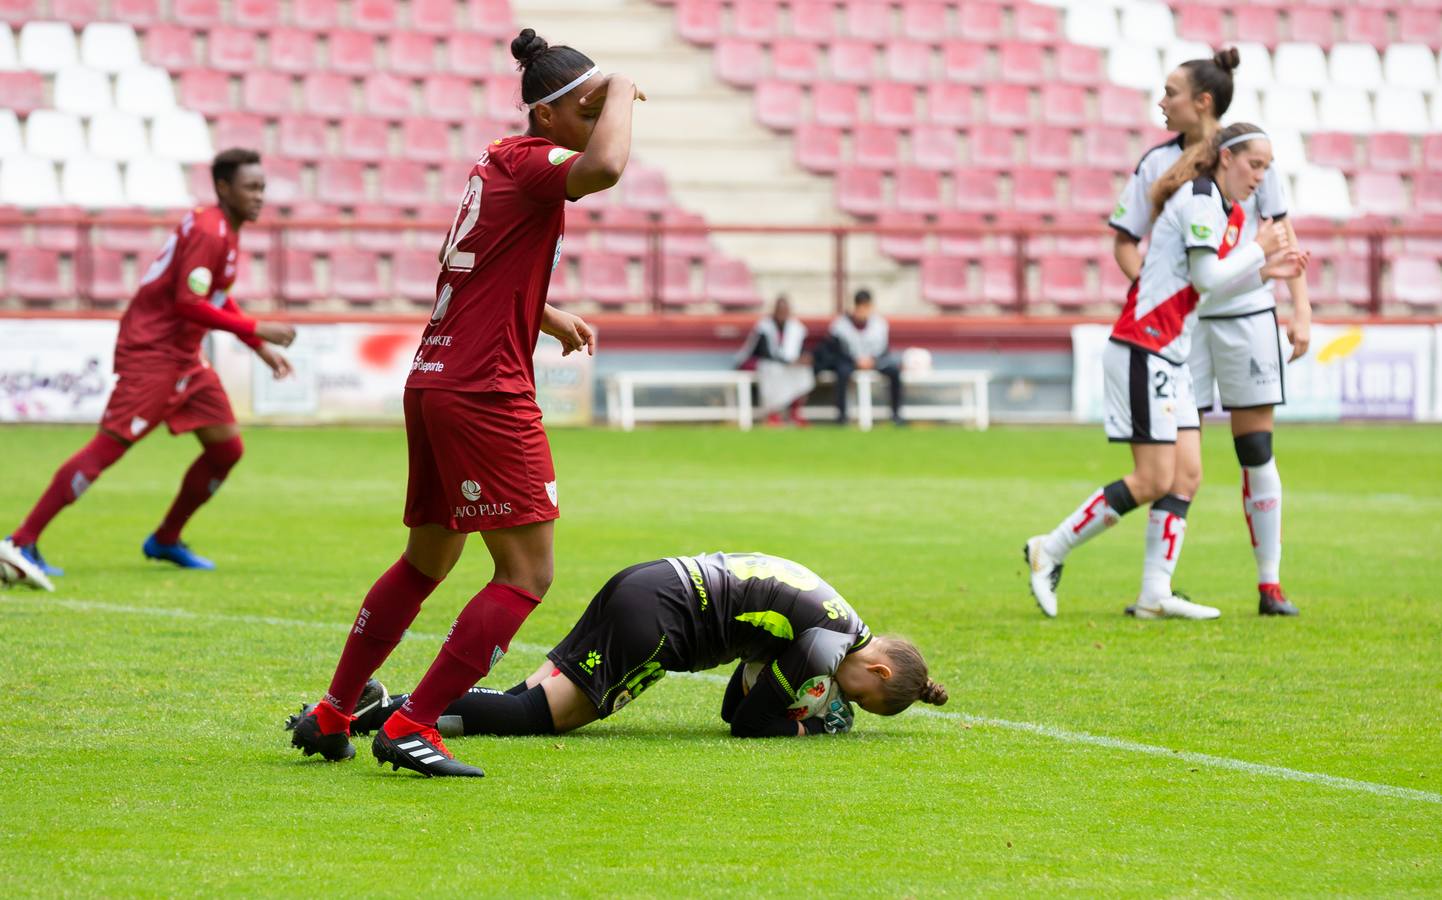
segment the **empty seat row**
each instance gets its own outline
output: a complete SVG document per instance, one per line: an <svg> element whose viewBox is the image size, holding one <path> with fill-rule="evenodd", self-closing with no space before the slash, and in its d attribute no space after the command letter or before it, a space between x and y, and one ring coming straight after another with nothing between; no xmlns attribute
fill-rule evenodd
<svg viewBox="0 0 1442 900"><path fill-rule="evenodd" d="M964 164L986 168L1010 168L1023 165L1046 169L1066 169L1083 166L1122 171L1134 166L1141 152L1123 129L1094 128L1078 133L1063 127L1035 126L1022 133L1009 128L980 126L960 131L947 126L916 126L903 141L901 131L884 125L863 123L854 127L848 141L840 127L807 123L796 130L797 163L809 171L829 173L848 163L862 167L892 171L905 165L945 172Z"/></svg>
<svg viewBox="0 0 1442 900"><path fill-rule="evenodd" d="M209 161L214 155L207 123L197 112L170 110L148 121L131 113L108 110L95 113L84 125L78 115L46 109L35 110L27 117L23 131L13 111L0 109L0 157L23 153L50 160L62 160L87 156L120 161L157 157L184 162Z"/></svg>
<svg viewBox="0 0 1442 900"><path fill-rule="evenodd" d="M150 28L145 35L145 58L149 63L177 72L199 66L237 74L258 66L296 74L327 70L362 76L381 69L416 76L440 72L483 78L494 72L510 72L509 55L496 37L469 32L445 37L406 31L384 36L351 30L323 33L290 28L273 31L268 36L247 29L217 28L205 35L204 52L198 52L196 33L184 26L164 25Z"/></svg>
<svg viewBox="0 0 1442 900"><path fill-rule="evenodd" d="M179 163L150 157L132 160L126 164L123 179L116 161L85 157L67 160L58 179L52 160L26 155L0 157L0 204L26 208L67 205L91 209L122 206L157 208L177 208L189 205L191 200Z"/></svg>
<svg viewBox="0 0 1442 900"><path fill-rule="evenodd" d="M1190 2L1177 7L1176 31L1181 37L1214 45L1244 39L1274 46L1285 41L1309 43L1329 48L1339 41L1364 42L1369 46L1382 47L1394 40L1426 42L1435 49L1442 44L1442 8L1402 2L1392 6L1396 32L1387 29L1387 10L1344 4L1321 6L1304 4L1237 6L1228 8L1218 4Z"/></svg>
<svg viewBox="0 0 1442 900"><path fill-rule="evenodd" d="M37 20L57 20L78 28L95 21L111 20L142 28L169 21L196 28L208 28L224 24L264 29L287 25L322 31L348 27L382 33L408 30L440 35L466 30L507 37L514 36L513 15L508 0L470 0L462 5L450 0L357 0L343 5L339 0L233 0L227 4L217 0L102 0L3 0L0 4L0 20L18 26Z"/></svg>
<svg viewBox="0 0 1442 900"><path fill-rule="evenodd" d="M237 80L224 73L207 70L188 70L180 76L181 102L187 107L212 116L237 110L273 116L299 112L336 118L353 114L375 115L397 120L420 114L456 123L477 115L512 123L521 122L519 82L512 77L495 76L481 88L468 78L450 75L430 75L418 86L412 80L388 73L377 73L358 81L337 73L312 73L298 80L288 74L262 69L248 72Z"/></svg>
<svg viewBox="0 0 1442 900"><path fill-rule="evenodd" d="M1002 3L988 2L906 2L898 10L891 3L874 0L792 0L784 5L776 0L733 0L729 4L714 0L679 0L677 7L678 34L697 44L710 44L729 36L760 40L796 38L815 42L847 37L873 41L893 36L928 42L952 36L977 41L997 41L1013 38L1026 41L1053 42L1061 37L1061 20L1056 10L1028 2Z"/></svg>

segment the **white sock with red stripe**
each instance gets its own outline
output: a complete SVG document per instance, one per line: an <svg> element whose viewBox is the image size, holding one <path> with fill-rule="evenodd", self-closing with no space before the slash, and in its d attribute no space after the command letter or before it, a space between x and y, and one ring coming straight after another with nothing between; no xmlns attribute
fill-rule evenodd
<svg viewBox="0 0 1442 900"><path fill-rule="evenodd" d="M1071 550L1115 524L1125 514L1136 508L1137 504L1123 480L1118 480L1093 492L1081 506L1065 519L1044 539L1043 548L1049 556L1060 563Z"/></svg>
<svg viewBox="0 0 1442 900"><path fill-rule="evenodd" d="M1141 601L1157 601L1172 596L1172 579L1182 547L1187 525L1186 518L1190 501L1173 494L1168 494L1154 503L1150 509L1145 538L1144 561L1141 590Z"/></svg>
<svg viewBox="0 0 1442 900"><path fill-rule="evenodd" d="M1250 532L1257 568L1259 585L1278 585L1282 552L1282 487L1275 459L1269 459L1261 466L1243 466L1242 496L1244 509Z"/></svg>

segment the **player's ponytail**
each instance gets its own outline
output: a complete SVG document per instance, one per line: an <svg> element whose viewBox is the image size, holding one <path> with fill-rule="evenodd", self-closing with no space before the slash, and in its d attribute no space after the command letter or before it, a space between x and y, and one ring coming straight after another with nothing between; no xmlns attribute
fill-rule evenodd
<svg viewBox="0 0 1442 900"><path fill-rule="evenodd" d="M1151 203L1153 220L1159 215L1166 203L1178 189L1201 175L1214 173L1220 160L1220 146L1233 138L1252 133L1260 133L1263 129L1251 123L1234 123L1219 131L1209 140L1199 141L1186 149L1182 155L1150 188L1149 199ZM1230 147L1236 153L1246 148L1248 141Z"/></svg>
<svg viewBox="0 0 1442 900"><path fill-rule="evenodd" d="M510 50L522 75L522 87L521 94L523 103L530 105L560 90L594 65L591 59L579 51L564 45L551 46L531 28L525 28L511 41Z"/></svg>
<svg viewBox="0 0 1442 900"><path fill-rule="evenodd" d="M892 673L891 677L883 682L888 716L902 712L918 700L933 705L941 705L947 701L946 689L930 679L927 665L918 648L910 642L902 638L877 636L878 647L887 657Z"/></svg>
<svg viewBox="0 0 1442 900"><path fill-rule="evenodd" d="M1234 90L1233 72L1240 63L1240 52L1233 46L1216 51L1211 59L1200 59L1185 61L1179 66L1187 72L1193 95L1210 94L1213 99L1213 119L1218 120L1227 112L1232 101Z"/></svg>

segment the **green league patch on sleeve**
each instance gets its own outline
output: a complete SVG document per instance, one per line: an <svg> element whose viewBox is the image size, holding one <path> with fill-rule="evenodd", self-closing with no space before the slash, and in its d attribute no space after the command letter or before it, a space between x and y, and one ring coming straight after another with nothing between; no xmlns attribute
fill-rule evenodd
<svg viewBox="0 0 1442 900"><path fill-rule="evenodd" d="M1213 234L1213 230L1210 226L1194 223L1190 225L1191 234L1198 240L1209 240Z"/></svg>
<svg viewBox="0 0 1442 900"><path fill-rule="evenodd" d="M548 160L553 165L559 165L563 163L567 160L577 155L577 151L567 149L558 147L554 147L548 153Z"/></svg>
<svg viewBox="0 0 1442 900"><path fill-rule="evenodd" d="M1124 217L1127 211L1127 209L1124 204L1119 203L1115 208L1112 214L1112 219L1120 219Z"/></svg>
<svg viewBox="0 0 1442 900"><path fill-rule="evenodd" d="M192 293L202 296L208 296L213 283L213 274L207 267L196 267L187 275L187 285Z"/></svg>

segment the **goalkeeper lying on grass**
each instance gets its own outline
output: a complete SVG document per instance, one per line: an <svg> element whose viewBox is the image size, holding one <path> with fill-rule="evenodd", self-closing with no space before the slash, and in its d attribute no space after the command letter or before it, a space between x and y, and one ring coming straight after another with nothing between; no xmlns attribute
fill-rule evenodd
<svg viewBox="0 0 1442 900"><path fill-rule="evenodd" d="M556 734L568 732L619 710L670 671L702 671L739 659L720 712L737 737L795 736L849 731L853 720L853 704L878 715L897 715L918 700L939 706L948 699L944 688L928 678L927 665L915 646L900 638L873 635L846 601L817 575L795 562L766 555L718 553L695 557L675 557L631 566L612 577L590 603L577 624L530 677L504 692L475 688L447 708L437 727L443 736ZM378 729L405 698L390 698L373 682L351 728L358 734Z"/></svg>

